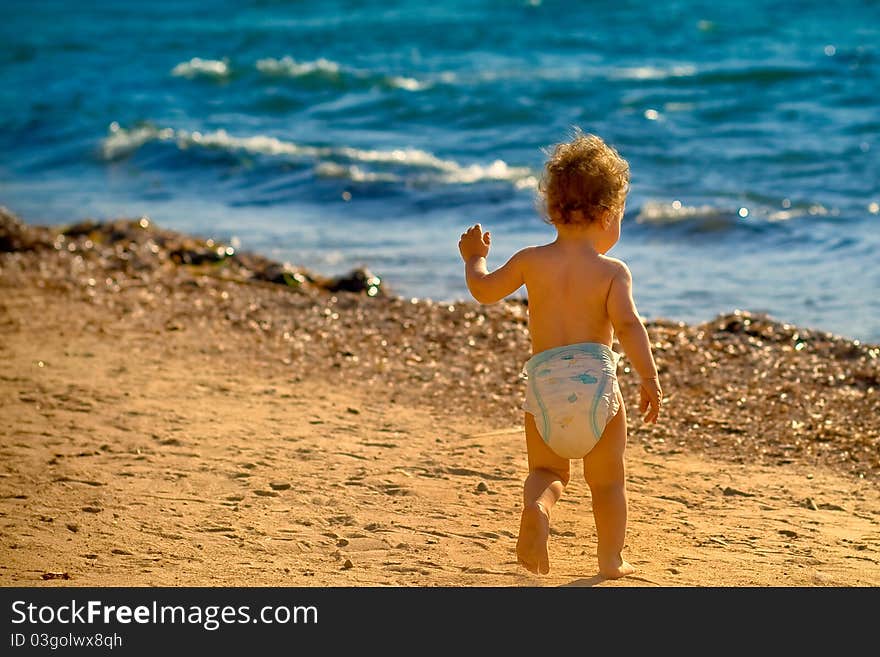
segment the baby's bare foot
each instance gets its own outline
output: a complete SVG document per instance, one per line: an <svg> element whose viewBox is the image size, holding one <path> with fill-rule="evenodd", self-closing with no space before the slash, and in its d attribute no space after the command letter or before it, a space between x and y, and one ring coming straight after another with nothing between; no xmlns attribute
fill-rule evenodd
<svg viewBox="0 0 880 657"><path fill-rule="evenodd" d="M536 574L549 574L548 540L549 536L549 515L541 504L537 502L525 507L522 513L520 530L517 545L518 562L530 571Z"/></svg>
<svg viewBox="0 0 880 657"><path fill-rule="evenodd" d="M619 559L619 565L600 566L600 572L602 576L608 579L618 579L634 573L636 569L630 564L623 559Z"/></svg>

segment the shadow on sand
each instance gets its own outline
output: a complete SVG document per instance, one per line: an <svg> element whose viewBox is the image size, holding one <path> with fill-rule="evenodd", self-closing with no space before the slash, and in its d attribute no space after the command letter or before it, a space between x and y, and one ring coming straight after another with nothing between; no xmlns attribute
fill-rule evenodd
<svg viewBox="0 0 880 657"><path fill-rule="evenodd" d="M607 579L598 573L588 578L580 578L567 583L559 586L561 587L591 587L606 580Z"/></svg>
<svg viewBox="0 0 880 657"><path fill-rule="evenodd" d="M611 582L617 581L612 579L608 579L598 573L590 577L576 579L564 584L559 587L591 587L606 581ZM641 577L637 575L631 575L625 578L627 582L630 586L662 586L656 582L646 578ZM632 584L633 581L644 582L639 584Z"/></svg>

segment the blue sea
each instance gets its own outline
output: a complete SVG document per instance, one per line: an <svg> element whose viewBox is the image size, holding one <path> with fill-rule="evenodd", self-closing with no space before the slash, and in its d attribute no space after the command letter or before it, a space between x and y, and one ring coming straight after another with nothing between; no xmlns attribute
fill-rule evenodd
<svg viewBox="0 0 880 657"><path fill-rule="evenodd" d="M479 222L494 235L489 267L499 266L517 249L555 238L535 209L535 186L549 146L568 137L574 126L601 135L631 163L632 185L620 243L611 251L633 269L635 299L643 316L699 323L735 309L768 313L778 320L880 343L880 4L872 0L811 1L701 0L582 2L556 0L321 2L153 0L149 2L52 2L0 0L0 202L34 225L147 215L164 227L230 240L246 249L333 275L364 264L399 295L448 301L468 298L456 242L464 227Z"/></svg>

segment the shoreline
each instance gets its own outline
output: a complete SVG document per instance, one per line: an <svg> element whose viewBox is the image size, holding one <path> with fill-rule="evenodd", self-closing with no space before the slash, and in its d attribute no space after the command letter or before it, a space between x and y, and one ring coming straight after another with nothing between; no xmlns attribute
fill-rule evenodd
<svg viewBox="0 0 880 657"><path fill-rule="evenodd" d="M517 568L512 550L524 463L521 366L530 355L525 303L443 304L393 296L381 281L371 297L367 277L350 276L358 292L320 275L246 253L229 255L224 245L126 220L79 226L59 240L60 228L26 226L0 211L0 355L10 364L0 378L3 469L0 485L4 520L0 585L228 585L255 582L259 585L592 585L594 533L577 467L554 522L551 577L535 578ZM620 585L880 585L880 493L880 348L739 311L693 326L661 320L646 321L668 399L659 425L646 425L630 410L628 456L632 510L628 544L641 576ZM624 354L618 366L627 409L637 409L637 391ZM68 572L71 580L42 578Z"/></svg>
<svg viewBox="0 0 880 657"><path fill-rule="evenodd" d="M120 312L117 296L125 310L161 309L179 315L162 323L142 319L146 328L168 332L183 329L187 321L221 320L233 330L255 334L260 341L271 339L289 355L281 362L301 360L322 370L363 373L371 384L386 377L412 399L431 398L441 387L459 404L476 404L473 410L497 420L517 421L522 394L520 367L531 355L527 324L527 300L506 299L489 307L470 300L453 304L396 295L387 283L364 267L333 278L251 252L237 252L227 244L157 227L148 218L74 222L65 226L29 226L0 206L0 264L4 278L12 276L24 285L36 273L36 285L55 289L104 308L111 317ZM773 438L760 447L781 444L785 454L773 452L782 462L800 455L822 462L833 461L834 442L854 433L840 462L855 476L880 477L880 346L738 310L695 325L661 319L645 321L667 395L668 422L678 420L678 447L723 448L706 429L720 429L740 445L759 436L719 414L733 410L745 422L771 423ZM668 426L635 424L647 444L663 445L676 432ZM637 408L628 360L622 353L618 369L628 408ZM817 398L822 404L819 418L808 409ZM704 410L702 427L698 410L685 408L695 402ZM875 417L858 417L860 410L873 408ZM733 383L721 374L726 368L737 377ZM291 311L309 311L297 317L283 314Z"/></svg>
<svg viewBox="0 0 880 657"><path fill-rule="evenodd" d="M309 274L320 280L331 281L364 274L379 276L385 293L407 300L414 298L438 304L474 303L465 287L459 288L444 284L421 286L412 282L400 285L406 275L396 271L397 277L375 267L375 263L364 257L343 259L335 264L309 264L281 255L281 249L269 244L258 247L243 246L237 230L226 225L215 233L189 230L185 225L178 228L167 228L164 223L155 221L148 215L100 215L101 219L87 215L67 223L55 223L50 216L45 216L35 223L22 219L26 225L40 231L50 231L73 227L102 226L145 218L153 227L160 226L163 233L177 235L181 239L203 244L208 240L217 245L233 246L237 257L248 256L256 259L250 262L243 258L242 266L255 268L256 279L263 276L262 268L273 267L276 276L280 276L285 264L292 262L291 269ZM783 309L765 300L752 306L737 303L697 304L693 309L683 310L680 303L675 304L676 310L648 312L642 316L656 321L693 326L709 323L720 317L740 312L760 316L773 322L806 328L858 343L880 346L880 336L871 325L860 321L855 331L850 323L836 315L795 319L798 315L797 308L786 315ZM311 244L308 250L313 261L317 259L316 253L332 252L332 246ZM525 288L521 289L507 298L508 302L526 303ZM665 305L647 297L638 303L643 308L661 308ZM538 238L520 245L543 243L553 238L548 235L544 239ZM631 254L633 261L642 254L643 245ZM502 258L494 264L500 265L504 256L496 253L492 258ZM6 207L6 211L14 216L25 217ZM233 263L239 258L233 257L227 264ZM456 266L455 274L463 276ZM677 293L672 289L670 298ZM617 255L628 259L624 254Z"/></svg>

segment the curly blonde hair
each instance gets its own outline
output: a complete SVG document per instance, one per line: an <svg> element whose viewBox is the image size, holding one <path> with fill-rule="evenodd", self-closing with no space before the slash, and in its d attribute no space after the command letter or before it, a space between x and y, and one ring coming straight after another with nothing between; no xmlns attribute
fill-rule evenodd
<svg viewBox="0 0 880 657"><path fill-rule="evenodd" d="M546 151L549 155L538 188L538 198L544 221L552 225L563 224L590 223L607 212L621 211L629 188L629 165L616 150L595 134L585 134L576 127L571 141L559 143Z"/></svg>

